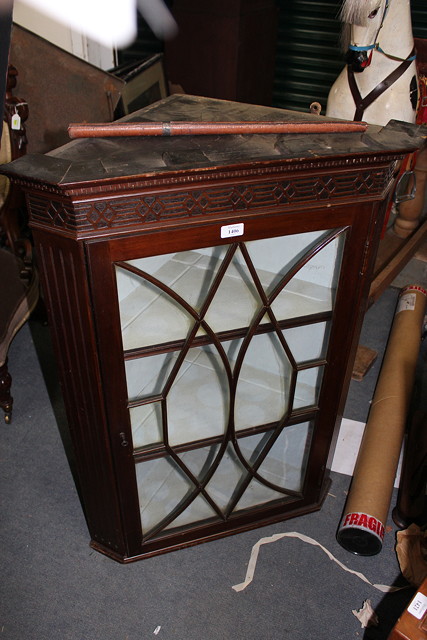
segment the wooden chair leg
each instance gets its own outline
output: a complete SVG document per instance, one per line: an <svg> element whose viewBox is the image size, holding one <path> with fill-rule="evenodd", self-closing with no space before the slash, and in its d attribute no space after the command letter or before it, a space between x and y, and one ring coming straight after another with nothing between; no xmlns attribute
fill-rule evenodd
<svg viewBox="0 0 427 640"><path fill-rule="evenodd" d="M12 415L12 411L13 399L10 393L12 379L8 370L7 363L7 358L3 365L0 366L0 406L3 410L5 414L4 417L6 423L9 424L11 421Z"/></svg>

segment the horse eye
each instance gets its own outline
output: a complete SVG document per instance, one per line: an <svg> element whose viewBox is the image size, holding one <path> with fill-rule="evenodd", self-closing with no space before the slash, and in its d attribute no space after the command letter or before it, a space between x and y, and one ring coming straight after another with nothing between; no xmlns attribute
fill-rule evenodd
<svg viewBox="0 0 427 640"><path fill-rule="evenodd" d="M379 8L378 8L374 10L369 14L368 18L369 17L371 19L373 18L378 14Z"/></svg>

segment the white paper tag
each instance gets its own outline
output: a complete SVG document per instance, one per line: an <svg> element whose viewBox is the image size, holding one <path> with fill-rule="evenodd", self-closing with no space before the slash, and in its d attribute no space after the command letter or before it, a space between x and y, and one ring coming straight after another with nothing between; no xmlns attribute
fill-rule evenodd
<svg viewBox="0 0 427 640"><path fill-rule="evenodd" d="M235 223L237 224L226 225L221 227L221 238L228 238L236 236L242 236L244 232L244 223Z"/></svg>
<svg viewBox="0 0 427 640"><path fill-rule="evenodd" d="M11 120L11 128L14 130L19 130L21 127L21 118L18 113L14 113Z"/></svg>
<svg viewBox="0 0 427 640"><path fill-rule="evenodd" d="M409 310L413 311L415 309L416 301L416 293L406 293L401 296L398 302L397 311L396 309L396 314L404 310Z"/></svg>
<svg viewBox="0 0 427 640"><path fill-rule="evenodd" d="M420 592L418 592L411 602L407 610L410 613L418 619L422 619L424 615L427 610L427 596Z"/></svg>

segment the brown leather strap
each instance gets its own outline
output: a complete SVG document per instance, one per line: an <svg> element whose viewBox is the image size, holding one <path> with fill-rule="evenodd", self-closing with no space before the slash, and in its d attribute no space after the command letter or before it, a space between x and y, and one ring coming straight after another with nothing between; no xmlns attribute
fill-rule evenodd
<svg viewBox="0 0 427 640"><path fill-rule="evenodd" d="M398 80L409 67L413 60L411 59L415 53L415 49L413 49L408 58L404 61L368 94L363 99L358 88L353 70L347 65L347 72L349 85L356 108L354 119L356 121L362 120L365 110L383 93L393 84Z"/></svg>

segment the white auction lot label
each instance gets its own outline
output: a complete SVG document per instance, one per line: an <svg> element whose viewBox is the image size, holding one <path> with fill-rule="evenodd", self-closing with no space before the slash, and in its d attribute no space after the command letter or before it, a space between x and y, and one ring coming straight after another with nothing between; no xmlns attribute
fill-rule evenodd
<svg viewBox="0 0 427 640"><path fill-rule="evenodd" d="M418 619L422 618L427 610L427 596L420 592L418 592L411 602L407 610L410 613Z"/></svg>
<svg viewBox="0 0 427 640"><path fill-rule="evenodd" d="M244 232L244 223L238 223L234 224L221 226L221 238L228 238L236 236L242 236Z"/></svg>

